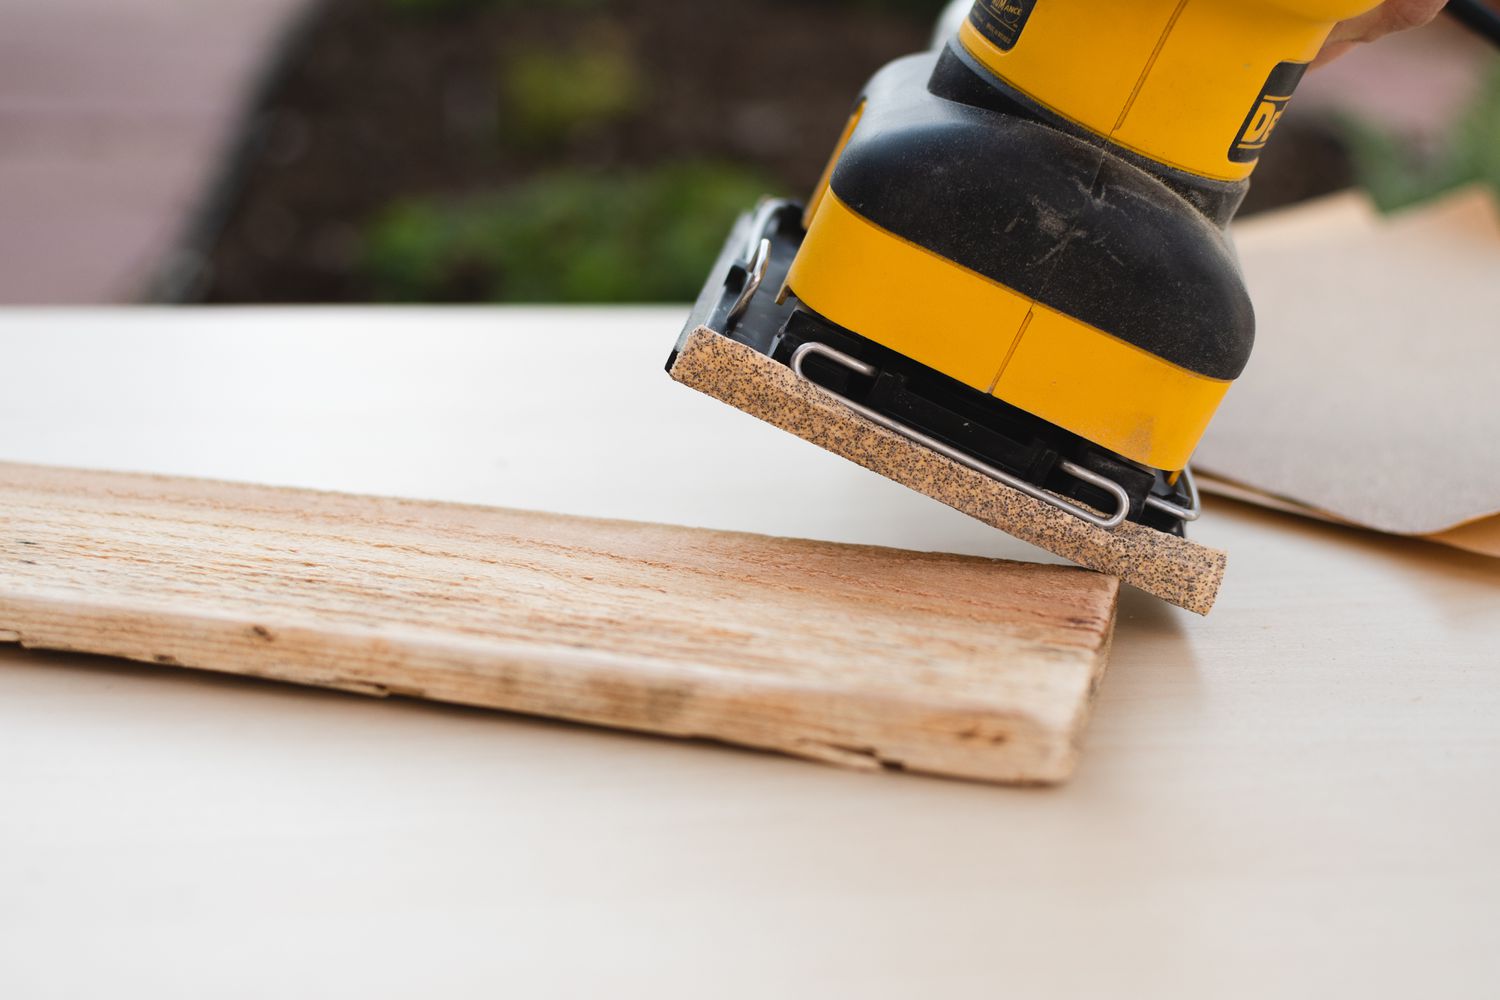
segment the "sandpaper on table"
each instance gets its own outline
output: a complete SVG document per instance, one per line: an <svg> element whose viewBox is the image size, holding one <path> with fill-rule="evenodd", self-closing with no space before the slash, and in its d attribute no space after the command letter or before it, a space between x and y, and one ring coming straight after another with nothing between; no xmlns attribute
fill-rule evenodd
<svg viewBox="0 0 1500 1000"><path fill-rule="evenodd" d="M1084 761L1071 785L1045 792L839 771L771 757L411 702L388 702L69 656L0 650L0 983L6 992L198 994L232 974L230 994L527 995L905 996L1005 988L1018 995L1457 994L1500 975L1496 925L1500 682L1500 577L1491 560L1212 500L1196 537L1230 553L1229 575L1214 615L1204 620L1127 589ZM0 458L504 506L998 557L1045 560L1042 553L668 381L660 367L683 313L667 310L9 312L0 335L12 376L0 398Z"/></svg>

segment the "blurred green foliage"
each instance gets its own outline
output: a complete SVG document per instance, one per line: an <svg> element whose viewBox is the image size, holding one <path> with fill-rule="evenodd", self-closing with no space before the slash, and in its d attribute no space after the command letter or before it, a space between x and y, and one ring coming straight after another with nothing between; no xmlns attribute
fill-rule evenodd
<svg viewBox="0 0 1500 1000"><path fill-rule="evenodd" d="M502 105L499 131L507 143L529 147L552 146L592 126L627 117L643 109L647 96L647 83L624 39L606 32L597 32L562 49L522 51L508 58L501 65Z"/></svg>
<svg viewBox="0 0 1500 1000"><path fill-rule="evenodd" d="M577 9L595 12L566 37L550 45L513 46L497 54L498 136L505 148L552 154L552 170L497 190L461 198L434 196L410 199L388 207L367 230L359 273L374 296L381 300L407 302L484 301L594 303L677 302L695 299L736 215L752 207L769 186L762 176L743 168L710 163L669 164L625 174L606 174L562 167L570 141L599 126L647 112L650 100L647 68L608 16L611 0L383 0L389 6L414 15L442 16L486 9ZM907 15L925 25L936 19L944 0L788 0L803 6L847 9L856 22L860 11Z"/></svg>
<svg viewBox="0 0 1500 1000"><path fill-rule="evenodd" d="M385 301L430 302L474 299L517 302L674 302L695 299L736 215L752 206L766 188L761 179L739 168L707 164L673 165L622 176L572 172L550 175L492 194L454 201L413 201L392 208L373 225L362 270L376 295Z"/></svg>
<svg viewBox="0 0 1500 1000"><path fill-rule="evenodd" d="M417 15L432 15L484 8L504 8L549 7L555 9L596 9L606 4L608 0L385 0L386 5L396 10Z"/></svg>
<svg viewBox="0 0 1500 1000"><path fill-rule="evenodd" d="M435 14L479 8L502 8L540 7L558 9L596 9L608 6L609 0L385 0L386 4L395 9L416 14ZM811 6L849 6L905 14L924 19L935 19L945 5L945 0L801 0L805 4Z"/></svg>
<svg viewBox="0 0 1500 1000"><path fill-rule="evenodd" d="M1382 211L1393 211L1433 197L1455 187L1476 182L1487 183L1500 192L1500 70L1490 75L1474 104L1462 115L1448 141L1435 154L1419 157L1398 138L1361 120L1346 120L1345 131L1358 177Z"/></svg>
<svg viewBox="0 0 1500 1000"><path fill-rule="evenodd" d="M934 23L946 5L946 0L801 0L807 6L837 6L861 8L910 16L925 23Z"/></svg>

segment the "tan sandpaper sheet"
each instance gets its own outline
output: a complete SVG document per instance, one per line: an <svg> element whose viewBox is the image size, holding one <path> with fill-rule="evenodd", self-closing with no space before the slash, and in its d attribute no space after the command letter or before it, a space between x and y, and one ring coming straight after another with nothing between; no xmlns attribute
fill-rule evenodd
<svg viewBox="0 0 1500 1000"><path fill-rule="evenodd" d="M1485 524L1500 513L1500 209L1487 190L1468 189L1403 214L1381 218L1356 196L1343 195L1251 221L1238 227L1236 236L1258 317L1258 339L1250 367L1230 393L1194 459L1210 489L1230 482L1242 496L1282 507L1391 533L1428 536L1471 550L1500 555L1500 522Z"/></svg>
<svg viewBox="0 0 1500 1000"><path fill-rule="evenodd" d="M1428 537L1432 540L1468 551L1493 557L1500 558L1500 517L1491 517L1478 520Z"/></svg>
<svg viewBox="0 0 1500 1000"><path fill-rule="evenodd" d="M1354 527L1363 527L1323 511L1237 483L1200 472L1198 476L1199 487L1205 492L1296 515ZM1500 515L1479 519L1439 533L1415 536L1480 555L1500 558Z"/></svg>

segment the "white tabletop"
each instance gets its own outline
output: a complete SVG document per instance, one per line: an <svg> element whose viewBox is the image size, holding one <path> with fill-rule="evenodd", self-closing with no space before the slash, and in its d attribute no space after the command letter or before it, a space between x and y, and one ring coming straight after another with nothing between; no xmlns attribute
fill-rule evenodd
<svg viewBox="0 0 1500 1000"><path fill-rule="evenodd" d="M1011 790L908 776L854 774L778 757L405 701L383 702L245 680L0 647L0 996L285 997L919 997L944 995L1219 997L1481 995L1500 982L1500 563L1418 542L1383 538L1212 500L1195 536L1232 552L1220 607L1205 621L1132 591L1125 595L1111 663L1076 780L1058 791ZM685 310L47 311L0 313L0 460L148 471L473 502L1025 558L1045 555L673 383L660 371Z"/></svg>

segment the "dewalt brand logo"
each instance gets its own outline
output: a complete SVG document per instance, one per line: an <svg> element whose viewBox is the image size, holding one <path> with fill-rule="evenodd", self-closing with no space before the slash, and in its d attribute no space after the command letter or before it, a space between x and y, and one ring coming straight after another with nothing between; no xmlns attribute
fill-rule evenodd
<svg viewBox="0 0 1500 1000"><path fill-rule="evenodd" d="M1009 51L1017 43L1038 0L979 0L973 6L969 19L974 28L984 37L1003 51Z"/></svg>
<svg viewBox="0 0 1500 1000"><path fill-rule="evenodd" d="M1307 63L1282 62L1273 70L1229 150L1228 158L1235 163L1251 163L1258 159L1285 111L1295 90L1307 68Z"/></svg>

